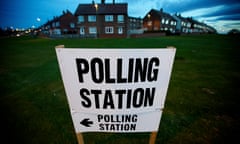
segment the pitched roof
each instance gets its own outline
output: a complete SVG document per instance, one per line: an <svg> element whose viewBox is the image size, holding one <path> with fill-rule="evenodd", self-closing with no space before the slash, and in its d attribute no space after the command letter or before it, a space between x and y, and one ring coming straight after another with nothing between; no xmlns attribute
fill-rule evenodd
<svg viewBox="0 0 240 144"><path fill-rule="evenodd" d="M154 15L161 18L168 18L174 20L175 20L170 14L163 12L162 8L161 10L151 9L149 13L150 15ZM144 16L147 17L147 16L148 15Z"/></svg>
<svg viewBox="0 0 240 144"><path fill-rule="evenodd" d="M99 14L126 14L126 16L128 12L127 11L128 8L126 7L128 6L127 3L123 3L119 4L98 4L98 8L97 12L96 9L94 5L95 4L79 4L78 7L75 12L75 15L81 15L92 14L96 14L96 12Z"/></svg>
<svg viewBox="0 0 240 144"><path fill-rule="evenodd" d="M188 22L188 19L183 17L179 14L178 15L176 14L172 16L175 17L176 17L180 19L181 21Z"/></svg>

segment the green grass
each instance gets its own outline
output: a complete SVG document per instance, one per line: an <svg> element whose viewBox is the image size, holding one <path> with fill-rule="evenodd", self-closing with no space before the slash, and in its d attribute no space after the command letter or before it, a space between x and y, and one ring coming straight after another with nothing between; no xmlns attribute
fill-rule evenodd
<svg viewBox="0 0 240 144"><path fill-rule="evenodd" d="M0 101L2 133L1 137L9 143L40 144L72 144L77 142L70 115L68 105L61 78L54 47L63 43L66 47L96 48L138 48L175 46L177 51L164 111L160 125L156 143L166 144L177 143L196 143L207 144L232 143L237 140L240 135L240 104L240 69L239 65L240 61L240 38L218 35L201 35L197 36L165 37L130 39L52 39L26 37L18 38L0 38L1 46L0 78L1 94ZM143 144L148 143L150 133L126 134L98 133L84 133L85 144Z"/></svg>

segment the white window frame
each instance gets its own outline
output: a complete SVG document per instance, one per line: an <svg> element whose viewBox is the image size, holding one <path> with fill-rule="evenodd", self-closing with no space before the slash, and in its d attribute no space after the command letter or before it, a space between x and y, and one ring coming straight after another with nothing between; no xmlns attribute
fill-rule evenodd
<svg viewBox="0 0 240 144"><path fill-rule="evenodd" d="M111 27L105 27L105 33L108 34L113 34L114 32L114 27L110 26Z"/></svg>
<svg viewBox="0 0 240 144"><path fill-rule="evenodd" d="M114 21L113 18L114 20L113 15L105 15L105 22L113 22Z"/></svg>

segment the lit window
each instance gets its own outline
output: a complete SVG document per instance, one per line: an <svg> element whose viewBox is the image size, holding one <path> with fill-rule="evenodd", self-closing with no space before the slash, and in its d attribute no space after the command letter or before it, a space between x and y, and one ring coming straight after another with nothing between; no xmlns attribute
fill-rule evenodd
<svg viewBox="0 0 240 144"><path fill-rule="evenodd" d="M163 17L162 22L163 25L165 23L165 19Z"/></svg>
<svg viewBox="0 0 240 144"><path fill-rule="evenodd" d="M105 15L105 21L108 22L112 22L113 20L113 15Z"/></svg>
<svg viewBox="0 0 240 144"><path fill-rule="evenodd" d="M148 26L152 26L152 21L148 21L147 24Z"/></svg>
<svg viewBox="0 0 240 144"><path fill-rule="evenodd" d="M105 33L108 34L113 34L114 32L114 31L113 27L105 27Z"/></svg>
<svg viewBox="0 0 240 144"><path fill-rule="evenodd" d="M96 22L96 16L94 15L89 15L88 18L88 22Z"/></svg>
<svg viewBox="0 0 240 144"><path fill-rule="evenodd" d="M89 27L89 33L92 34L96 34L97 32L97 31L96 27Z"/></svg>
<svg viewBox="0 0 240 144"><path fill-rule="evenodd" d="M169 24L169 20L166 20L165 24Z"/></svg>

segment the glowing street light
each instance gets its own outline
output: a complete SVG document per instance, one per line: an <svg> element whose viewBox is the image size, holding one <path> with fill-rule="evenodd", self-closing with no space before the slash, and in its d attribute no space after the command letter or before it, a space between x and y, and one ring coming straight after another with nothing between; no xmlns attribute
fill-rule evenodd
<svg viewBox="0 0 240 144"><path fill-rule="evenodd" d="M98 4L95 4L94 7L96 8L96 12L98 9Z"/></svg>
<svg viewBox="0 0 240 144"><path fill-rule="evenodd" d="M39 17L35 20L38 22L42 21L41 20Z"/></svg>
<svg viewBox="0 0 240 144"><path fill-rule="evenodd" d="M150 20L151 15L149 14L147 16Z"/></svg>
<svg viewBox="0 0 240 144"><path fill-rule="evenodd" d="M97 34L97 39L99 36L99 29L101 28L98 28L98 4L94 4L94 6L96 10L96 20Z"/></svg>

